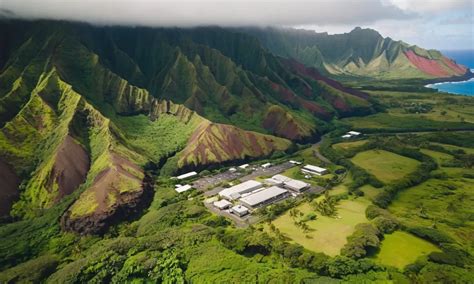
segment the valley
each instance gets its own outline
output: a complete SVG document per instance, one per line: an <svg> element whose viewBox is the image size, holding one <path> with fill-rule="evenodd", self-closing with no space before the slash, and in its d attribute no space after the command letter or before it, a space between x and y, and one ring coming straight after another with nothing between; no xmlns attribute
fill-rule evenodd
<svg viewBox="0 0 474 284"><path fill-rule="evenodd" d="M164 28L97 26L74 22L0 20L0 31L8 31L8 42L0 59L0 239L0 283L66 283L144 283L148 281L162 283L268 283L472 283L474 259L474 98L449 94L423 87L427 81L473 75L440 53L380 37L375 31L356 29L348 34L334 36L312 33L303 41L299 31L207 27L191 28ZM374 39L365 41L374 53L359 52L357 37ZM331 51L329 47L342 42L354 47L350 57L344 49ZM301 50L287 43L296 38L308 45Z"/></svg>

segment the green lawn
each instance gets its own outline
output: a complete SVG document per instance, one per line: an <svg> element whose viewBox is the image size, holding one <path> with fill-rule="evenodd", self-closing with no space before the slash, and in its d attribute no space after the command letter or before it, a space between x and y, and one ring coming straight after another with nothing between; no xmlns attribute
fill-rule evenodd
<svg viewBox="0 0 474 284"><path fill-rule="evenodd" d="M432 144L441 146L448 150L463 150L467 153L470 154L474 154L474 148L470 148L457 146L448 144L435 143L433 142Z"/></svg>
<svg viewBox="0 0 474 284"><path fill-rule="evenodd" d="M406 232L398 231L391 234L385 235L384 239L381 244L379 252L374 257L375 261L387 266L391 266L402 269L407 265L415 262L418 257L423 256L435 251L441 251L438 247L431 243Z"/></svg>
<svg viewBox="0 0 474 284"><path fill-rule="evenodd" d="M348 149L361 146L367 143L369 141L367 140L359 140L357 141L347 142L343 142L331 145L335 149L349 150Z"/></svg>
<svg viewBox="0 0 474 284"><path fill-rule="evenodd" d="M418 161L390 152L383 150L370 150L359 153L351 159L353 163L365 169L383 182L390 182L398 179L415 170L419 163Z"/></svg>
<svg viewBox="0 0 474 284"><path fill-rule="evenodd" d="M421 149L420 151L425 154L435 159L438 164L438 165L442 165L442 164L447 162L453 159L453 156L448 154L431 150L427 149Z"/></svg>
<svg viewBox="0 0 474 284"><path fill-rule="evenodd" d="M361 187L360 188L361 191L364 192L364 196L370 200L373 200L378 193L380 193L381 189L376 188L371 185L367 184Z"/></svg>
<svg viewBox="0 0 474 284"><path fill-rule="evenodd" d="M332 256L338 255L341 249L347 242L346 238L353 233L355 226L360 223L367 222L365 215L365 210L370 202L363 198L359 198L355 200L342 200L338 206L338 216L341 218L334 218L322 216L317 212L314 212L318 215L316 220L306 222L312 230L306 234L299 228L295 226L293 221L288 212L273 221L273 224L286 236L296 243L301 245L310 250L318 252L322 252ZM306 214L313 211L308 203L304 203L295 208Z"/></svg>

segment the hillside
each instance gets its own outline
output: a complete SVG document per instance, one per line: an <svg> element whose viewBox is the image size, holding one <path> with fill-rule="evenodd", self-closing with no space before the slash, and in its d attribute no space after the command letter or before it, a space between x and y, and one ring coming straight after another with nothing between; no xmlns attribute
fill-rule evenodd
<svg viewBox="0 0 474 284"><path fill-rule="evenodd" d="M367 77L381 79L428 79L458 77L470 73L469 69L457 63L435 50L427 50L404 42L382 37L377 31L370 29L362 29L358 27L348 33L330 35L326 33L317 33L313 31L290 29L267 28L263 29L245 29L246 32L258 38L264 46L277 55L298 60L308 66L314 67L334 76Z"/></svg>
<svg viewBox="0 0 474 284"><path fill-rule="evenodd" d="M372 108L366 97L338 85L330 84L316 71L279 58L266 51L254 37L219 28L167 29L100 27L76 23L44 21L28 22L3 20L0 25L3 43L0 78L0 160L2 169L1 182L7 186L2 192L2 216L12 215L18 218L33 218L71 195L77 196L61 220L63 229L87 233L102 232L111 221L137 211L151 187L143 168L150 164L164 166L163 173L170 175L186 170L201 169L224 162L241 161L269 156L276 151L284 151L292 144L287 138L297 142L313 140L323 133L328 121L333 118L372 113ZM275 118L274 109L286 115L287 119Z"/></svg>

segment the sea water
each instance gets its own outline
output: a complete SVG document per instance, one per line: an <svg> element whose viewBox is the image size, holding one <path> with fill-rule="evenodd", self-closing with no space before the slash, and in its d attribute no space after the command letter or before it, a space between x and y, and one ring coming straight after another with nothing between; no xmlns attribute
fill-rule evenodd
<svg viewBox="0 0 474 284"><path fill-rule="evenodd" d="M440 91L456 94L474 96L474 77L466 81L456 82L445 82L427 85L426 87L434 88ZM471 68L471 72L474 72L474 50L447 50L442 52L443 54L450 58L454 60L458 63Z"/></svg>

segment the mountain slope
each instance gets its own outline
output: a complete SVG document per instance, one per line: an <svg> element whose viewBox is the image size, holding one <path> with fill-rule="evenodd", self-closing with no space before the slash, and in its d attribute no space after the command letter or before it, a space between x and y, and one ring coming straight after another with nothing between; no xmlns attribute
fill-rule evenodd
<svg viewBox="0 0 474 284"><path fill-rule="evenodd" d="M390 38L383 38L376 30L356 28L349 33L332 35L303 30L266 28L268 29L245 29L244 31L259 38L264 46L274 53L287 58L293 58L307 65L336 76L344 76L367 77L382 79L422 78L426 79L454 77L462 76L470 73L469 69L446 57L436 50L426 50L416 46L412 46L401 41L395 41Z"/></svg>

